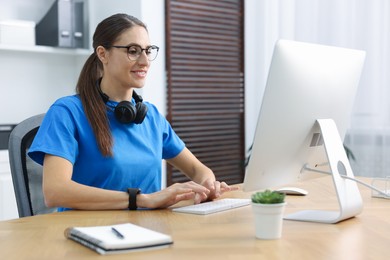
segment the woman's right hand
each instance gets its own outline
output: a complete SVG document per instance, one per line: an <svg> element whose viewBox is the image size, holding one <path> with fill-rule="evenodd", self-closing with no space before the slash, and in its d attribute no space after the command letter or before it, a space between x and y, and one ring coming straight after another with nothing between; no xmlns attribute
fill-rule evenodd
<svg viewBox="0 0 390 260"><path fill-rule="evenodd" d="M141 194L137 196L137 206L145 208L166 208L175 204L181 201L186 200L194 199L195 195L200 196L205 200L210 192L211 191L203 186L192 181L182 183L177 183L170 186L160 191L154 193L148 194Z"/></svg>

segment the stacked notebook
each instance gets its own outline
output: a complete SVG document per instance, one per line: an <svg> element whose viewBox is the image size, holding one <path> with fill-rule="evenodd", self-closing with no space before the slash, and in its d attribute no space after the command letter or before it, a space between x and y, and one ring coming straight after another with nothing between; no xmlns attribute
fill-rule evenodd
<svg viewBox="0 0 390 260"><path fill-rule="evenodd" d="M120 253L139 250L163 248L173 244L172 238L168 235L161 233L129 223L115 225L105 226L81 227L70 227L65 230L65 237L75 241L93 250L100 254Z"/></svg>

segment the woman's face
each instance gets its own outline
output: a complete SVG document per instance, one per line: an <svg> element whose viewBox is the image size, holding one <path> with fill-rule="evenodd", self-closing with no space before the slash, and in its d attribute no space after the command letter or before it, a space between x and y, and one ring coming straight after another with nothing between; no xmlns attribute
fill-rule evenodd
<svg viewBox="0 0 390 260"><path fill-rule="evenodd" d="M104 77L108 77L111 83L112 84L127 91L130 88L141 88L144 86L148 70L150 66L150 62L147 57L145 51L143 51L137 60L130 60L126 48L117 48L111 47L107 53L107 58L106 62L103 62L104 66ZM113 44L113 46L122 46L137 45L144 49L150 46L150 41L146 29L140 26L134 26L123 33Z"/></svg>

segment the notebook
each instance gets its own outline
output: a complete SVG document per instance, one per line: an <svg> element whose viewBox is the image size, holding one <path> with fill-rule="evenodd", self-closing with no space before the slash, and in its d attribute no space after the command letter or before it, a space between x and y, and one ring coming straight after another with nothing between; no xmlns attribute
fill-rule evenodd
<svg viewBox="0 0 390 260"><path fill-rule="evenodd" d="M167 247L173 243L171 236L145 228L129 223L121 224L106 226L76 227L70 227L65 230L64 234L66 238L73 240L95 251L100 254L122 253L131 251L135 251L151 249L155 249Z"/></svg>

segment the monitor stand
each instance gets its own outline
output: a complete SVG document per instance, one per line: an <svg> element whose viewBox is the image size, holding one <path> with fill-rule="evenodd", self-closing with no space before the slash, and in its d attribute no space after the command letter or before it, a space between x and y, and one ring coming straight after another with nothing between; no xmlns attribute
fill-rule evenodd
<svg viewBox="0 0 390 260"><path fill-rule="evenodd" d="M284 219L289 220L304 221L326 223L336 223L346 219L351 218L357 215L362 211L363 207L362 199L359 191L356 182L343 178L340 172L344 173L349 177L353 178L354 176L348 159L342 142L335 123L332 119L318 119L317 121L323 138L325 149L330 167L334 185L336 191L339 204L339 211L307 210L297 212L285 216Z"/></svg>

